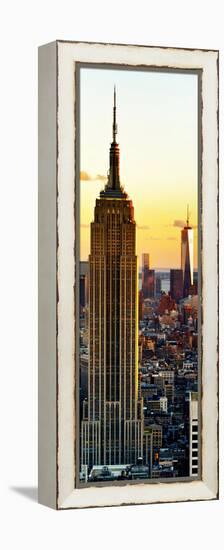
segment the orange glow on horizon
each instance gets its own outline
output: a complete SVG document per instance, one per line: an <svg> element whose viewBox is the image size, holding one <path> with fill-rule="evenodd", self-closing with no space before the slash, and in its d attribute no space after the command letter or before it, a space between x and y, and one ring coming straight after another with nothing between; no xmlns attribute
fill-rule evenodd
<svg viewBox="0 0 224 550"><path fill-rule="evenodd" d="M188 203L190 211L190 224L194 230L194 267L197 268L198 242L198 201L197 194L198 166L197 149L198 131L198 90L196 75L120 70L82 69L80 95L81 99L80 116L80 152L81 176L80 180L81 260L87 260L90 247L90 224L93 219L95 202L106 182L109 165L109 149L112 138L113 92L115 82L117 91L117 117L118 131L117 140L120 150L120 172L121 184L133 203L136 224L137 254L141 265L141 256L144 252L150 254L151 268L179 268L181 264L181 229L186 223Z"/></svg>
<svg viewBox="0 0 224 550"><path fill-rule="evenodd" d="M136 237L137 253L140 265L142 253L147 252L150 254L150 262L152 268L176 268L180 267L181 259L181 230L186 222L186 207L180 197L169 205L162 203L161 198L150 205L146 204L142 206L141 201L136 191L136 197L130 197L133 203L134 211L134 217L137 226ZM81 260L88 260L90 244L90 223L92 223L96 197L99 197L99 193L103 186L101 181L97 182L81 181L81 207ZM191 208L191 213L190 222L194 230L194 268L197 268L198 263L197 258L198 248L197 213L196 209Z"/></svg>

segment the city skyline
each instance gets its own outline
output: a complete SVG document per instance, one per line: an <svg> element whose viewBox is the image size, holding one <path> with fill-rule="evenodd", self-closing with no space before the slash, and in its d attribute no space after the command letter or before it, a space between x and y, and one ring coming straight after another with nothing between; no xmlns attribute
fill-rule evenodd
<svg viewBox="0 0 224 550"><path fill-rule="evenodd" d="M96 197L90 225L90 251L88 262L80 261L80 325L80 451L79 478L82 483L140 479L171 478L188 476L197 477L199 472L198 397L198 274L193 271L193 251L194 229L190 223L188 206L186 221L181 231L181 265L176 269L171 269L169 276L170 290L163 288L164 274L155 272L151 265L149 252L144 251L142 255L142 275L140 281L136 245L136 213L135 204L120 180L120 150L117 137L116 100L116 87L114 86L112 125L112 138L109 151L109 169L104 186Z"/></svg>
<svg viewBox="0 0 224 550"><path fill-rule="evenodd" d="M108 158L106 145L111 139L111 121L109 115L110 111L112 90L115 82L117 87L119 122L119 144L121 151L121 183L135 204L136 220L136 244L139 261L143 252L150 252L151 266L156 269L180 268L181 262L180 246L181 242L181 229L186 225L187 211L187 204L190 204L190 223L194 229L194 268L197 268L197 76L184 74L88 69L81 69L80 95L81 105L81 174L80 178L81 198L81 260L88 260L90 237L90 226L95 200L104 186L108 170ZM104 95L99 93L102 85L104 81ZM181 140L177 137L181 131ZM164 104L165 98L169 108Z"/></svg>

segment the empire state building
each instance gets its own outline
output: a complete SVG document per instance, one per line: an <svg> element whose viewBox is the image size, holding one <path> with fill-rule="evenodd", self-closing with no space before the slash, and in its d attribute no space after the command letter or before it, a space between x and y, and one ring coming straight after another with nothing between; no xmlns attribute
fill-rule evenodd
<svg viewBox="0 0 224 550"><path fill-rule="evenodd" d="M81 425L81 466L128 464L136 462L143 452L143 409L138 380L138 274L136 250L136 227L133 204L120 184L120 153L117 141L116 106L116 91L114 90L113 125L113 140L110 147L109 170L107 184L96 200L91 230L89 264L89 314L88 327L89 349L88 378L88 400L83 402L83 413Z"/></svg>

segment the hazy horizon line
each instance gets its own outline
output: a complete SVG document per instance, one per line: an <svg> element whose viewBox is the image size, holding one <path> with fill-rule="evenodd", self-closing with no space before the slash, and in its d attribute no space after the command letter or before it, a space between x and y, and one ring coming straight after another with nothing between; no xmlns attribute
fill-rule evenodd
<svg viewBox="0 0 224 550"><path fill-rule="evenodd" d="M148 268L156 271L169 271L173 269L181 269L181 267L180 266L168 267L152 267L154 266ZM80 263L88 263L89 261L88 259L82 260L84 259L80 259ZM193 271L198 271L198 267L193 267Z"/></svg>

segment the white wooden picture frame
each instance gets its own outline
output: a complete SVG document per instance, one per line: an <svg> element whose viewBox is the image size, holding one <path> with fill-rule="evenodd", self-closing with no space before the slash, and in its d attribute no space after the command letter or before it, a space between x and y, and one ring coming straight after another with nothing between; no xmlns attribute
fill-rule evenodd
<svg viewBox="0 0 224 550"><path fill-rule="evenodd" d="M218 499L218 207L218 51L114 44L97 44L59 41L39 47L39 502L56 509L60 509L202 500ZM79 172L79 165L76 155L77 133L79 129L75 116L77 66L83 64L113 64L117 66L156 68L200 71L202 110L201 116L202 144L200 155L201 185L201 213L202 241L201 245L202 297L202 353L201 384L202 388L201 411L201 477L196 480L155 483L143 483L102 486L77 487L76 478L77 394L75 370L77 366L77 354L75 316L75 263L77 259L78 235L76 235L77 199L75 181Z"/></svg>

